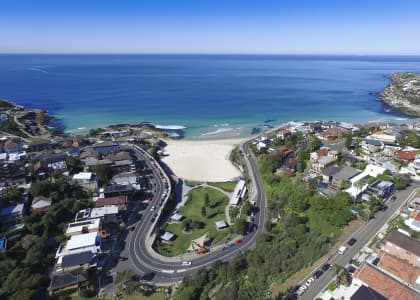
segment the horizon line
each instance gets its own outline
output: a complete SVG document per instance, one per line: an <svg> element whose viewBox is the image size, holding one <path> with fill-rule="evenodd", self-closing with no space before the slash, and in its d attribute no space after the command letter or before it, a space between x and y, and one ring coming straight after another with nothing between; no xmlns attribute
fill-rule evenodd
<svg viewBox="0 0 420 300"><path fill-rule="evenodd" d="M197 52L173 52L175 53L167 52L100 52L0 52L0 55L157 55L155 56L177 55L182 56L193 55L200 56L198 55L230 56L326 56L324 55L333 56L407 56L420 56L420 53L416 54L398 53L362 53L364 54L356 53L238 53L230 52L226 53L218 52Z"/></svg>

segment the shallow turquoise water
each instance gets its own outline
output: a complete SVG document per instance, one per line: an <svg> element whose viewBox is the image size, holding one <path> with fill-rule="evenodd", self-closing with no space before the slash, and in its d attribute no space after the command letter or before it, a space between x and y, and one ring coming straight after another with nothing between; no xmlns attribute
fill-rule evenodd
<svg viewBox="0 0 420 300"><path fill-rule="evenodd" d="M264 124L274 125L293 120L331 119L354 122L374 120L403 120L404 116L386 112L384 107L372 93L381 91L388 82L387 75L396 71L420 71L420 57L374 56L291 56L155 55L0 55L0 96L30 107L40 107L46 109L61 120L68 131L75 133L113 123L136 123L147 121L165 125L182 125L187 127L186 137L196 137L206 133L240 127L243 136L249 134L252 127Z"/></svg>

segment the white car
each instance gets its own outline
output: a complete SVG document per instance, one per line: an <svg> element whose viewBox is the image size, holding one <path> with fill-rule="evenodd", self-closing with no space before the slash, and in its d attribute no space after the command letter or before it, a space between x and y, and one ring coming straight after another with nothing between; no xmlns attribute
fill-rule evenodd
<svg viewBox="0 0 420 300"><path fill-rule="evenodd" d="M311 284L315 282L315 279L312 277L311 277L306 281L305 285L307 285L305 286L309 288Z"/></svg>
<svg viewBox="0 0 420 300"><path fill-rule="evenodd" d="M337 250L338 254L343 255L344 253L347 249L347 247L346 246L342 246Z"/></svg>
<svg viewBox="0 0 420 300"><path fill-rule="evenodd" d="M300 296L308 289L305 285L304 285L300 286L300 287L297 292L297 295Z"/></svg>
<svg viewBox="0 0 420 300"><path fill-rule="evenodd" d="M183 261L181 265L184 266L190 266L191 265L191 261L184 261L184 263Z"/></svg>
<svg viewBox="0 0 420 300"><path fill-rule="evenodd" d="M154 211L155 210L155 206L152 206L150 210L150 211Z"/></svg>

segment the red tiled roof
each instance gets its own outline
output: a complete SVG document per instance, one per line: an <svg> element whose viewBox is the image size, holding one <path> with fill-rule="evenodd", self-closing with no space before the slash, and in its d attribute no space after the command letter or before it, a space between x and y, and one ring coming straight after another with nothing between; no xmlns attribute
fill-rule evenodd
<svg viewBox="0 0 420 300"><path fill-rule="evenodd" d="M412 161L414 160L417 153L417 151L411 151L400 150L396 151L395 154L393 154L400 158L405 160Z"/></svg>
<svg viewBox="0 0 420 300"><path fill-rule="evenodd" d="M101 207L109 205L114 205L127 204L128 202L128 197L126 196L115 196L117 197L103 198L99 198L95 203L95 207Z"/></svg>
<svg viewBox="0 0 420 300"><path fill-rule="evenodd" d="M283 152L286 156L294 152L294 151L285 146L278 146L276 149L279 151Z"/></svg>
<svg viewBox="0 0 420 300"><path fill-rule="evenodd" d="M317 149L316 153L318 157L327 156L329 152L329 149L325 148L322 148L318 150Z"/></svg>
<svg viewBox="0 0 420 300"><path fill-rule="evenodd" d="M389 276L370 265L366 263L354 274L354 278L357 278L363 282L368 286L372 288L384 296L391 300L415 300L419 299L420 295L415 292L404 286L400 283Z"/></svg>
<svg viewBox="0 0 420 300"><path fill-rule="evenodd" d="M394 256L385 253L381 251L381 258L378 265L381 269L386 270L386 271L407 282L412 284L416 283L417 278L420 276L420 270L408 263Z"/></svg>

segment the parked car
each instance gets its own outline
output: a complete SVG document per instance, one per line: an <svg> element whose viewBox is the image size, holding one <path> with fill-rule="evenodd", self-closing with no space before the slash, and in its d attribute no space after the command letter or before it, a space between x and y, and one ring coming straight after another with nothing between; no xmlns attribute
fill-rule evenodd
<svg viewBox="0 0 420 300"><path fill-rule="evenodd" d="M302 285L302 287L301 285L297 291L297 295L300 296L304 293L305 293L305 292L308 288L304 285Z"/></svg>
<svg viewBox="0 0 420 300"><path fill-rule="evenodd" d="M306 286L309 287L310 287L311 284L315 282L315 279L312 277L308 278L308 279L305 283Z"/></svg>
<svg viewBox="0 0 420 300"><path fill-rule="evenodd" d="M154 211L155 210L155 206L152 206L150 210L150 211Z"/></svg>
<svg viewBox="0 0 420 300"><path fill-rule="evenodd" d="M353 238L352 238L346 243L350 246L353 246L357 241L357 239Z"/></svg>
<svg viewBox="0 0 420 300"><path fill-rule="evenodd" d="M327 263L325 263L322 267L322 269L324 272L329 270L330 268L331 270L331 264Z"/></svg>
<svg viewBox="0 0 420 300"><path fill-rule="evenodd" d="M322 270L317 270L313 273L313 277L316 279L317 279L322 276L323 272Z"/></svg>
<svg viewBox="0 0 420 300"><path fill-rule="evenodd" d="M341 246L337 251L338 254L343 255L344 253L347 249L347 247L345 246Z"/></svg>
<svg viewBox="0 0 420 300"><path fill-rule="evenodd" d="M190 266L191 265L191 261L184 261L184 263L183 261L181 265L184 266Z"/></svg>

